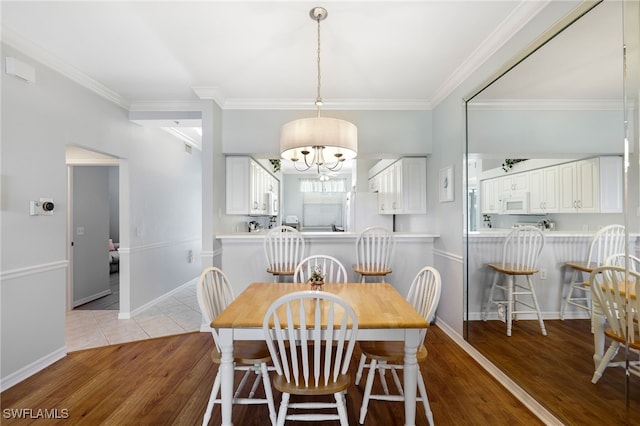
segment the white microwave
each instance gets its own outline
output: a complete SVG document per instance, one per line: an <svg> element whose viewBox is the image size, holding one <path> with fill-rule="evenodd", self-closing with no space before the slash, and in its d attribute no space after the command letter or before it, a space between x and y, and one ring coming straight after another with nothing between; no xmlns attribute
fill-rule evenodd
<svg viewBox="0 0 640 426"><path fill-rule="evenodd" d="M529 192L521 192L519 193L507 193L503 194L500 198L500 214L529 214Z"/></svg>

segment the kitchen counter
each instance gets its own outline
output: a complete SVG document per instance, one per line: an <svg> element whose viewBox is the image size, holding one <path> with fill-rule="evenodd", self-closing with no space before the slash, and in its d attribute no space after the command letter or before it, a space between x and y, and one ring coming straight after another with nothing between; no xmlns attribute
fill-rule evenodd
<svg viewBox="0 0 640 426"><path fill-rule="evenodd" d="M307 239L315 239L319 240L324 239L354 240L358 237L359 233L353 232L314 232L302 231L301 234ZM268 230L264 230L257 232L241 232L216 235L216 239L224 240L261 239L268 233ZM439 237L440 234L426 233L396 232L393 234L396 241L421 239L432 240Z"/></svg>
<svg viewBox="0 0 640 426"><path fill-rule="evenodd" d="M266 272L266 258L263 247L263 242L267 231L222 234L215 236L222 242L222 268L232 284L235 293L238 294L253 282L272 282L274 277ZM394 285L402 294L406 294L414 277L421 268L425 266L433 265L433 243L440 235L432 233L421 233L399 232L394 234L396 242L392 267L393 273L387 277L387 281ZM320 254L330 255L337 258L345 267L349 281L359 281L359 277L353 272L352 265L355 261L355 241L360 233L348 232L306 232L301 232L305 239L305 256Z"/></svg>

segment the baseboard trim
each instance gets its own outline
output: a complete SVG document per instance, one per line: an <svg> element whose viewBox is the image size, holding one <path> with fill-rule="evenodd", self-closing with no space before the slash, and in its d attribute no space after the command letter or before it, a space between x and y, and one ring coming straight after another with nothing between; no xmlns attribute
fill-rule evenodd
<svg viewBox="0 0 640 426"><path fill-rule="evenodd" d="M74 308L105 296L112 295L112 290L108 289L101 292L95 294L73 302L73 306Z"/></svg>
<svg viewBox="0 0 640 426"><path fill-rule="evenodd" d="M175 294L181 291L185 288L189 286L194 285L199 280L199 276L170 291L147 303L132 311L123 313L121 311L118 315L118 319L130 319L136 315L137 315L152 307L158 303L169 298Z"/></svg>
<svg viewBox="0 0 640 426"><path fill-rule="evenodd" d="M68 354L65 346L41 358L0 380L0 393L21 382L31 376L35 374L63 358Z"/></svg>

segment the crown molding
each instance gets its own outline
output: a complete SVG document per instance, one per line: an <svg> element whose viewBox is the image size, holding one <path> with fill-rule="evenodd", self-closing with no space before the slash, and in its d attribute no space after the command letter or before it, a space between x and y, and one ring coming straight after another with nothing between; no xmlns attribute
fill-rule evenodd
<svg viewBox="0 0 640 426"><path fill-rule="evenodd" d="M550 3L551 0L545 0L543 1L522 1L518 5L512 12L466 60L453 72L449 78L436 92L432 100L432 108L434 108L448 96L461 84L468 78L484 63Z"/></svg>
<svg viewBox="0 0 640 426"><path fill-rule="evenodd" d="M431 110L431 104L428 100L410 99L333 99L323 104L322 111L335 110ZM224 104L222 109L229 110L250 110L254 109L267 110L316 110L316 107L312 100L306 99L229 99Z"/></svg>
<svg viewBox="0 0 640 426"><path fill-rule="evenodd" d="M475 99L468 104L467 110L525 110L529 111L536 110L570 110L574 111L578 110L587 111L621 111L623 108L623 102L619 99L487 99L479 100Z"/></svg>
<svg viewBox="0 0 640 426"><path fill-rule="evenodd" d="M178 111L183 112L202 111L204 102L202 100L186 101L170 101L134 101L130 103L129 110L131 112L164 112L169 111L174 112Z"/></svg>
<svg viewBox="0 0 640 426"><path fill-rule="evenodd" d="M108 88L99 82L91 78L81 71L65 62L39 46L25 39L6 27L2 27L2 42L26 55L59 73L73 81L121 107L125 109L129 108L130 102L126 99L114 91Z"/></svg>
<svg viewBox="0 0 640 426"><path fill-rule="evenodd" d="M194 86L191 88L198 97L203 100L212 100L216 102L220 108L224 108L225 100L226 100L220 88L216 86Z"/></svg>

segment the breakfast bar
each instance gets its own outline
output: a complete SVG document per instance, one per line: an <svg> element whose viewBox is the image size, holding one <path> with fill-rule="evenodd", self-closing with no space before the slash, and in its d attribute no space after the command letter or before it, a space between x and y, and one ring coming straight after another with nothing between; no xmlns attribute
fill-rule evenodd
<svg viewBox="0 0 640 426"><path fill-rule="evenodd" d="M266 270L266 258L263 247L266 232L254 233L240 232L217 235L222 244L222 268L227 274L235 293L240 294L249 283L257 281L272 282L273 278ZM395 250L392 262L392 273L387 276L387 281L392 283L400 294L406 295L410 285L415 275L422 267L433 264L433 245L435 240L440 235L429 233L409 233L397 232L393 234L395 239ZM337 258L346 268L349 282L357 282L360 278L353 271L351 266L355 261L355 243L359 233L352 232L301 232L305 239L305 256L320 254L330 255Z"/></svg>

